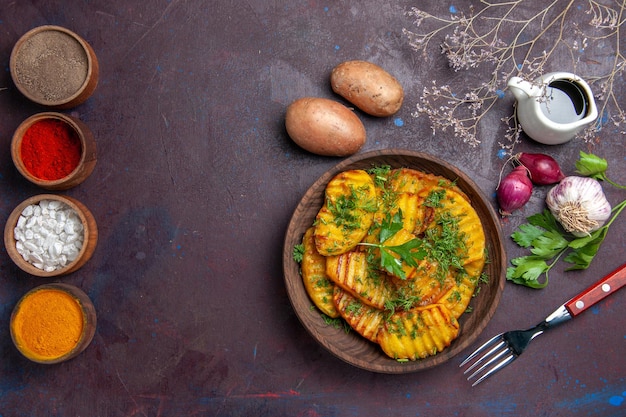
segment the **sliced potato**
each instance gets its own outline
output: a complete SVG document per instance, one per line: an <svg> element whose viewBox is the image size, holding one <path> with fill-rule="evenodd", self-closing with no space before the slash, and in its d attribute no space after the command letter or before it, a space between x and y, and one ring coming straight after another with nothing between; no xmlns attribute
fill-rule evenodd
<svg viewBox="0 0 626 417"><path fill-rule="evenodd" d="M330 281L326 275L326 258L317 252L313 235L313 229L311 226L305 233L303 240L304 252L301 267L303 282L306 290L310 298L316 307L323 313L330 317L334 318L339 317L339 313L335 307L333 300L333 290L335 286L332 281Z"/></svg>
<svg viewBox="0 0 626 417"><path fill-rule="evenodd" d="M400 210L403 217L403 228L412 233L417 235L422 233L430 223L434 212L433 208L424 205L424 197L413 193L406 192L402 193L399 193L396 200L396 207L389 212L393 215Z"/></svg>
<svg viewBox="0 0 626 417"><path fill-rule="evenodd" d="M454 317L458 319L467 309L473 295L485 263L484 258L475 260L471 263L464 266L465 271L460 273L460 275L452 287L446 293L442 295L438 302L446 306L451 312Z"/></svg>
<svg viewBox="0 0 626 417"><path fill-rule="evenodd" d="M350 251L364 238L373 222L373 216L377 209L376 190L372 179L364 170L350 170L342 172L333 178L328 184L325 191L325 202L316 217L314 234L317 250L321 255L326 256L338 255Z"/></svg>
<svg viewBox="0 0 626 417"><path fill-rule="evenodd" d="M417 304L423 306L437 302L454 284L454 277L450 271L442 278L439 277L438 264L427 260L422 260L417 268L413 268L405 280L397 279L393 280L396 290L400 297L405 299L411 297L418 299Z"/></svg>
<svg viewBox="0 0 626 417"><path fill-rule="evenodd" d="M341 316L350 326L354 330L359 334L372 342L376 342L379 328L384 318L384 312L380 310L363 303L358 299L346 291L336 286L334 292L333 298L335 306Z"/></svg>
<svg viewBox="0 0 626 417"><path fill-rule="evenodd" d="M446 307L440 304L433 304L425 307L418 307L408 311L393 314L390 319L386 320L378 333L377 340L384 352L391 358L413 360L434 355L447 347L457 336L459 332L459 326L457 321Z"/></svg>
<svg viewBox="0 0 626 417"><path fill-rule="evenodd" d="M468 201L460 194L454 190L447 189L444 198L439 199L440 207L435 208L436 215L443 213L447 213L453 218L458 219L458 231L465 242L465 252L463 263L468 264L484 257L485 253L485 236L481 221L477 213Z"/></svg>
<svg viewBox="0 0 626 417"><path fill-rule="evenodd" d="M353 251L340 255L326 258L326 274L335 284L347 291L364 303L378 309L384 309L385 303L392 296L392 287L387 277L368 264L367 255L365 252Z"/></svg>
<svg viewBox="0 0 626 417"><path fill-rule="evenodd" d="M433 209L424 205L424 198L417 194L408 192L395 193L392 204L388 207L379 203L379 211L374 215L375 222L381 224L387 215L395 216L399 211L402 214L403 228L409 232L416 234L421 234L431 220Z"/></svg>
<svg viewBox="0 0 626 417"><path fill-rule="evenodd" d="M457 319L466 311L475 289L475 282L465 276L460 283L454 285L440 298L439 302L448 308L453 316Z"/></svg>
<svg viewBox="0 0 626 417"><path fill-rule="evenodd" d="M425 199L431 192L443 189L450 189L455 191L469 201L469 198L463 193L461 189L448 179L441 176L430 174L414 169L401 168L394 171L393 175L389 176L392 180L392 189L399 193L411 193L416 194Z"/></svg>

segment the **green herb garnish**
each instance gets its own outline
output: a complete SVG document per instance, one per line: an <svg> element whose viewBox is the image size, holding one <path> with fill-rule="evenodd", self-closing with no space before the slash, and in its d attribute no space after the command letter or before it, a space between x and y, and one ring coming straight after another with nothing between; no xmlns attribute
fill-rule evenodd
<svg viewBox="0 0 626 417"><path fill-rule="evenodd" d="M429 258L438 264L437 273L437 278L442 285L452 267L458 271L464 271L464 261L467 256L467 248L465 236L459 229L459 219L453 216L448 212L444 212L435 219L437 227L427 229L425 238L428 242L428 246Z"/></svg>
<svg viewBox="0 0 626 417"><path fill-rule="evenodd" d="M302 244L297 244L293 246L292 256L295 262L300 263L302 262L304 253L305 252L304 245Z"/></svg>
<svg viewBox="0 0 626 417"><path fill-rule="evenodd" d="M339 329L343 329L345 333L350 333L351 329L351 327L341 318L332 318L325 314L321 313L321 316L325 324L334 328Z"/></svg>
<svg viewBox="0 0 626 417"><path fill-rule="evenodd" d="M446 189L439 189L437 190L432 190L428 195L424 202L425 206L433 208L439 208L443 206L442 200L446 197Z"/></svg>
<svg viewBox="0 0 626 417"><path fill-rule="evenodd" d="M401 230L403 226L401 209L392 216L388 213L380 226L379 239L379 243L359 243L359 245L374 247L380 250L380 266L389 273L402 279L406 279L406 275L402 267L406 265L413 267L418 266L418 261L423 259L428 254L422 247L424 242L420 239L414 238L400 245L392 246L387 246L383 244Z"/></svg>
<svg viewBox="0 0 626 417"><path fill-rule="evenodd" d="M369 169L367 173L371 175L373 179L376 186L383 188L387 182L389 175L391 171L391 167L387 165L383 165Z"/></svg>
<svg viewBox="0 0 626 417"><path fill-rule="evenodd" d="M402 291L398 291L397 296L392 299L388 299L385 303L385 311L388 312L388 317L394 314L397 310L408 311L417 305L421 300L420 296L412 295L405 295Z"/></svg>
<svg viewBox="0 0 626 417"><path fill-rule="evenodd" d="M337 226L342 226L347 230L357 229L361 223L359 217L354 213L357 208L356 199L342 194L334 203L329 200L327 205L329 210L333 215L334 221Z"/></svg>

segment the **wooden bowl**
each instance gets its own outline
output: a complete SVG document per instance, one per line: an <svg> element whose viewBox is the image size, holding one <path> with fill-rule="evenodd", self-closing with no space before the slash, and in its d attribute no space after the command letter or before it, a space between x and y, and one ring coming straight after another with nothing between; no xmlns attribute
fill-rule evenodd
<svg viewBox="0 0 626 417"><path fill-rule="evenodd" d="M29 198L18 205L8 217L4 232L4 242L7 253L17 266L24 271L32 275L45 278L55 277L69 274L81 268L92 256L97 244L98 236L97 224L93 215L87 207L77 200L71 197L52 194L41 194ZM32 263L24 259L16 247L15 229L22 213L26 207L34 204L38 204L44 200L56 200L68 206L76 212L82 223L83 227L83 243L75 260L67 264L63 267L50 271L46 271L33 265Z"/></svg>
<svg viewBox="0 0 626 417"><path fill-rule="evenodd" d="M54 112L45 112L32 115L21 123L16 130L13 136L11 144L11 154L14 164L21 175L29 181L45 189L52 190L65 190L77 186L90 176L94 169L97 162L97 147L93 134L86 124L74 117L60 113ZM30 172L22 158L22 144L24 136L29 129L38 122L48 119L57 120L66 124L70 129L76 133L81 145L81 152L80 159L74 170L64 177L56 179L45 179L39 178Z"/></svg>
<svg viewBox="0 0 626 417"><path fill-rule="evenodd" d="M45 25L30 30L19 39L13 48L10 58L10 72L14 83L19 91L30 100L38 104L52 108L61 109L72 108L86 101L92 94L97 86L99 75L99 66L97 58L93 49L87 42L75 33L65 28L51 25Z"/></svg>
<svg viewBox="0 0 626 417"><path fill-rule="evenodd" d="M442 364L468 347L477 339L495 312L505 283L506 257L498 216L476 184L464 173L447 162L423 153L404 150L384 150L359 154L344 160L321 176L306 192L294 212L286 232L283 254L284 278L288 295L297 316L310 335L335 356L352 365L373 372L393 374L409 373L427 369ZM312 225L315 217L323 202L326 184L339 172L352 169L366 169L387 164L393 168L410 168L445 177L454 181L469 197L482 222L485 231L488 260L484 271L490 279L488 284L481 284L480 290L471 301L472 313L464 314L458 319L461 327L460 335L446 349L434 356L415 361L399 362L387 356L378 345L370 342L353 331L349 333L326 324L318 310L311 308L313 304L306 292L299 269L299 264L293 260L293 246L301 243L304 232Z"/></svg>
<svg viewBox="0 0 626 417"><path fill-rule="evenodd" d="M29 360L43 364L53 364L63 362L75 357L85 350L92 341L96 328L96 312L92 302L82 290L72 285L61 283L52 283L39 286L26 293L15 306L10 319L10 329L12 341L20 353ZM68 316L77 322L76 329L70 329ZM52 348L59 351L53 353Z"/></svg>

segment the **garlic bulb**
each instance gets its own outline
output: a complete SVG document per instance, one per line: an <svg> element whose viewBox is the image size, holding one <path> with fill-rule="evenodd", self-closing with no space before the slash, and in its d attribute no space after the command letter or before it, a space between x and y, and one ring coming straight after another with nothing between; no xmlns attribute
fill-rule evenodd
<svg viewBox="0 0 626 417"><path fill-rule="evenodd" d="M600 183L593 178L585 177L570 176L565 178L548 192L546 202L551 212L566 230L576 236L580 237L588 235L603 226L610 216L611 212L611 207L604 194Z"/></svg>

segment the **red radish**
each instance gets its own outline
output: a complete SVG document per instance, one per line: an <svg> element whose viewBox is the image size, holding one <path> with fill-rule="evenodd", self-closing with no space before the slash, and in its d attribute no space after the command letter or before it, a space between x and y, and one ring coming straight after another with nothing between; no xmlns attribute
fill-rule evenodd
<svg viewBox="0 0 626 417"><path fill-rule="evenodd" d="M527 168L521 165L513 169L499 184L496 195L500 206L500 213L504 216L508 216L515 210L520 208L528 202L531 196L533 187L532 183L527 174Z"/></svg>
<svg viewBox="0 0 626 417"><path fill-rule="evenodd" d="M554 184L560 182L565 176L562 172L559 165L555 159L548 155L537 153L522 153L516 154L515 158L519 163L528 169L529 175L532 182L537 185L545 185Z"/></svg>

